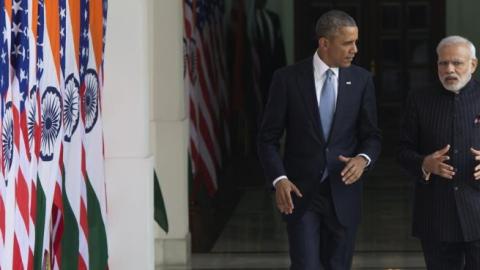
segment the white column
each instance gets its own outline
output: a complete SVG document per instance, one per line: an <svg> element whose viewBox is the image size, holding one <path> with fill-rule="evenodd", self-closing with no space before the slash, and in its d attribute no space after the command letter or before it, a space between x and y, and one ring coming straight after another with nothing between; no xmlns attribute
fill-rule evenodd
<svg viewBox="0 0 480 270"><path fill-rule="evenodd" d="M153 39L151 33L150 12L153 0L116 0L109 2L105 63L105 85L103 102L106 166L106 180L108 207L109 268L117 270L128 270L135 269L154 270L153 185L153 159L150 142L150 100L149 95L152 88L152 64L151 57Z"/></svg>
<svg viewBox="0 0 480 270"><path fill-rule="evenodd" d="M156 239L155 243L156 264L171 265L187 264L190 256L190 238L188 222L188 176L187 172L188 148L188 125L186 96L183 79L183 8L181 0L172 1L154 1L152 12L153 16L153 35L154 39L153 68L154 74L152 99L152 119L151 123L152 131L152 142L155 158L155 166L164 198L170 230L167 235L156 224Z"/></svg>

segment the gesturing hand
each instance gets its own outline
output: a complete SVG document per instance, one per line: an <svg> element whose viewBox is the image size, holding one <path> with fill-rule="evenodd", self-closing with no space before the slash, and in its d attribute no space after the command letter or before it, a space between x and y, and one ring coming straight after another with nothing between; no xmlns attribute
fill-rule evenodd
<svg viewBox="0 0 480 270"><path fill-rule="evenodd" d="M480 180L480 165L476 164L478 165L474 168L474 176L475 180ZM470 149L475 158L476 161L480 161L480 151L475 149L473 147Z"/></svg>
<svg viewBox="0 0 480 270"><path fill-rule="evenodd" d="M355 183L362 175L367 164L367 160L364 158L360 156L352 157L345 157L341 155L337 158L341 161L345 163L345 166L341 173L342 179L343 182L348 185Z"/></svg>
<svg viewBox="0 0 480 270"><path fill-rule="evenodd" d="M444 162L450 159L447 154L450 148L450 145L446 145L445 147L425 157L422 164L422 168L428 173L432 173L447 179L452 179L455 174L454 169L451 165ZM427 176L427 180L429 180Z"/></svg>
<svg viewBox="0 0 480 270"><path fill-rule="evenodd" d="M298 188L289 180L285 178L276 183L275 187L276 191L275 194L277 207L280 211L281 213L285 214L289 214L293 213L294 206L292 200L291 193L294 192L298 197L302 197L302 195Z"/></svg>

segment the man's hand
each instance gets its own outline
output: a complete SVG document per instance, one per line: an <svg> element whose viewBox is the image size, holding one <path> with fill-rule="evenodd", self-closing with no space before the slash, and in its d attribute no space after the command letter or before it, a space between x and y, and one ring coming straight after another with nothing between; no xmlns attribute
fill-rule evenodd
<svg viewBox="0 0 480 270"><path fill-rule="evenodd" d="M472 147L471 149L470 149L475 158L476 161L480 161L480 150L477 150ZM474 176L475 180L480 180L480 165L477 165L474 170Z"/></svg>
<svg viewBox="0 0 480 270"><path fill-rule="evenodd" d="M349 185L355 183L362 175L366 166L368 161L363 157L362 156L350 157L345 157L341 155L338 158L340 161L345 163L345 166L341 173L342 181L347 185Z"/></svg>
<svg viewBox="0 0 480 270"><path fill-rule="evenodd" d="M425 157L422 164L422 168L428 173L432 173L447 179L452 179L455 174L454 168L450 165L445 163L445 161L449 160L449 156L447 154L450 148L450 145L446 145L445 147ZM428 177L426 180L429 181Z"/></svg>
<svg viewBox="0 0 480 270"><path fill-rule="evenodd" d="M294 206L292 200L291 193L294 192L298 197L302 197L303 196L297 187L289 180L285 178L276 183L275 187L276 191L275 194L277 207L280 211L281 213L286 214L292 214L293 212Z"/></svg>

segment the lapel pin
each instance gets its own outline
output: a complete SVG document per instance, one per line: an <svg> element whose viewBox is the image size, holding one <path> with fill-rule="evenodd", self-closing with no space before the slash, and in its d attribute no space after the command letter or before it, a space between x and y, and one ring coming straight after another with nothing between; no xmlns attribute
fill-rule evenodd
<svg viewBox="0 0 480 270"><path fill-rule="evenodd" d="M480 123L480 115L479 115L475 117L474 122L475 125L479 125Z"/></svg>
<svg viewBox="0 0 480 270"><path fill-rule="evenodd" d="M346 83L347 85L351 85L351 81L347 81Z"/></svg>

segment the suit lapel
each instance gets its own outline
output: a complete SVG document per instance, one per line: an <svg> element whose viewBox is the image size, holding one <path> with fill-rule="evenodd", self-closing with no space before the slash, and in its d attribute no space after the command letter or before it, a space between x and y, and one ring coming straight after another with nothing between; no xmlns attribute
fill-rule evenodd
<svg viewBox="0 0 480 270"><path fill-rule="evenodd" d="M347 92L348 93L347 88L352 85L347 85L347 82L350 82L350 73L348 69L344 68L339 68L339 74L337 100L335 109L334 118L332 124L332 126L329 137L332 137L335 133L339 126L343 115L343 111L345 108L346 99L348 98Z"/></svg>
<svg viewBox="0 0 480 270"><path fill-rule="evenodd" d="M310 59L306 61L298 80L299 88L302 95L307 106L306 106L312 119L315 131L320 139L322 143L325 143L325 139L322 132L321 123L317 101L315 84L314 79L313 62L313 58L308 58Z"/></svg>

